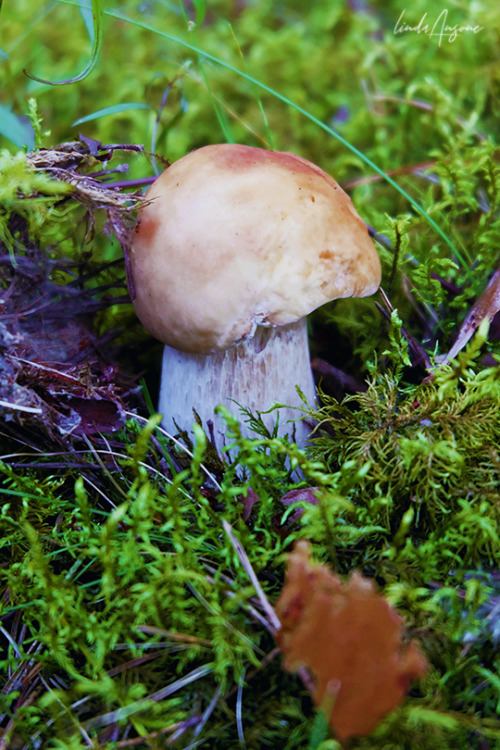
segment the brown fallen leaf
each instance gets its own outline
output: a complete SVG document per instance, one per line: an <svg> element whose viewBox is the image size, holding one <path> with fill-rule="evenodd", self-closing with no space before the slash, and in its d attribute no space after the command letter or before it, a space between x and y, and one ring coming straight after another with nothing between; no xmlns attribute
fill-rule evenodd
<svg viewBox="0 0 500 750"><path fill-rule="evenodd" d="M285 584L275 609L282 626L276 637L283 656L284 668L290 672L306 667L313 676L315 686L312 697L316 705L324 707L333 693L334 703L329 722L339 741L370 733L384 716L401 703L412 681L426 673L428 663L414 642L406 642L403 620L382 595L376 592L373 582L355 570L345 583L324 565L310 563L309 542L299 540L289 558Z"/></svg>
<svg viewBox="0 0 500 750"><path fill-rule="evenodd" d="M280 501L286 508L296 502L300 501L309 503L312 505L317 505L318 501L316 492L320 489L313 486L290 491L281 497ZM303 508L297 508L287 517L286 526L288 527L299 521L303 514Z"/></svg>

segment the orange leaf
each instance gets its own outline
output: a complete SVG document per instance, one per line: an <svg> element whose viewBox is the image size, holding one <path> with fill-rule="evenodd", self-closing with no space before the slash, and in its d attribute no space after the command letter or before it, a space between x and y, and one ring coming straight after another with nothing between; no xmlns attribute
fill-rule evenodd
<svg viewBox="0 0 500 750"><path fill-rule="evenodd" d="M326 705L329 695L336 695L329 723L337 736L341 740L370 733L383 717L400 703L408 690L412 681L425 673L427 662L415 643L406 643L404 639L404 626L402 618L376 590L373 582L355 570L345 584L325 566L310 563L309 543L300 540L289 557L285 584L276 606L276 613L282 625L276 636L283 655L285 670L294 671L305 666L312 674L315 686L312 697L316 705Z"/></svg>

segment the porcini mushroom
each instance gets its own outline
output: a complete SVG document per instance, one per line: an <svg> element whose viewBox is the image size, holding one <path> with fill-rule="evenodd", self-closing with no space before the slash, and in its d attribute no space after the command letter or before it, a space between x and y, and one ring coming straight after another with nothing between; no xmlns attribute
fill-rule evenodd
<svg viewBox="0 0 500 750"><path fill-rule="evenodd" d="M372 295L380 284L380 262L365 225L353 207L352 201L334 180L319 167L297 155L234 144L204 146L179 159L154 181L140 210L131 245L130 264L135 292L134 307L141 322L151 334L165 344L159 402L164 426L170 431L189 430L194 422L193 408L206 426L211 419L220 433L223 427L214 415L215 406L222 403L236 413L235 402L255 412L267 410L276 403L289 405L291 409L279 409L281 433L287 432L302 446L310 430L300 419L294 426L286 423L300 417L297 385L309 403L314 404L315 392L310 366L306 322L307 313L331 300L343 297ZM276 410L265 417L270 428L276 421Z"/></svg>

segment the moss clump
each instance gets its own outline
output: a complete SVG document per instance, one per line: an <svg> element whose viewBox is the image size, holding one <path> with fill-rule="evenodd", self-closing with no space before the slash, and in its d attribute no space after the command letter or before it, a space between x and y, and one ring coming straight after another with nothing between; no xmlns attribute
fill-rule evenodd
<svg viewBox="0 0 500 750"><path fill-rule="evenodd" d="M424 579L430 575L445 575L453 560L466 570L472 566L498 564L499 545L498 530L500 508L498 504L500 425L498 406L500 395L500 372L498 367L476 368L477 349L483 342L479 335L473 347L451 364L438 367L432 375L417 385L403 387L394 369L381 375L374 373L365 392L347 397L341 405L329 399L317 416L325 434L314 441L314 456L325 461L331 472L348 463L354 472L365 469L353 497L356 501L358 522L371 523L397 536L403 548L414 545L418 548L431 537L438 548L441 542L447 549L442 569L426 547L419 569Z"/></svg>

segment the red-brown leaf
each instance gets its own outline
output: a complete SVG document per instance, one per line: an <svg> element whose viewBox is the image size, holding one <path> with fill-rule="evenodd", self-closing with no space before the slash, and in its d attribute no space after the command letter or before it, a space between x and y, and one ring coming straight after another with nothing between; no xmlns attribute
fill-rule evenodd
<svg viewBox="0 0 500 750"><path fill-rule="evenodd" d="M285 670L294 671L305 666L313 675L315 686L312 697L317 706L322 705L328 694L336 694L330 724L339 740L367 734L372 731L382 718L400 703L410 687L411 682L425 673L428 664L415 643L406 643L403 619L376 590L373 582L355 571L345 583L325 566L310 563L309 543L300 541L289 558L285 585L276 606L276 613L282 625L276 636L283 655Z"/></svg>

